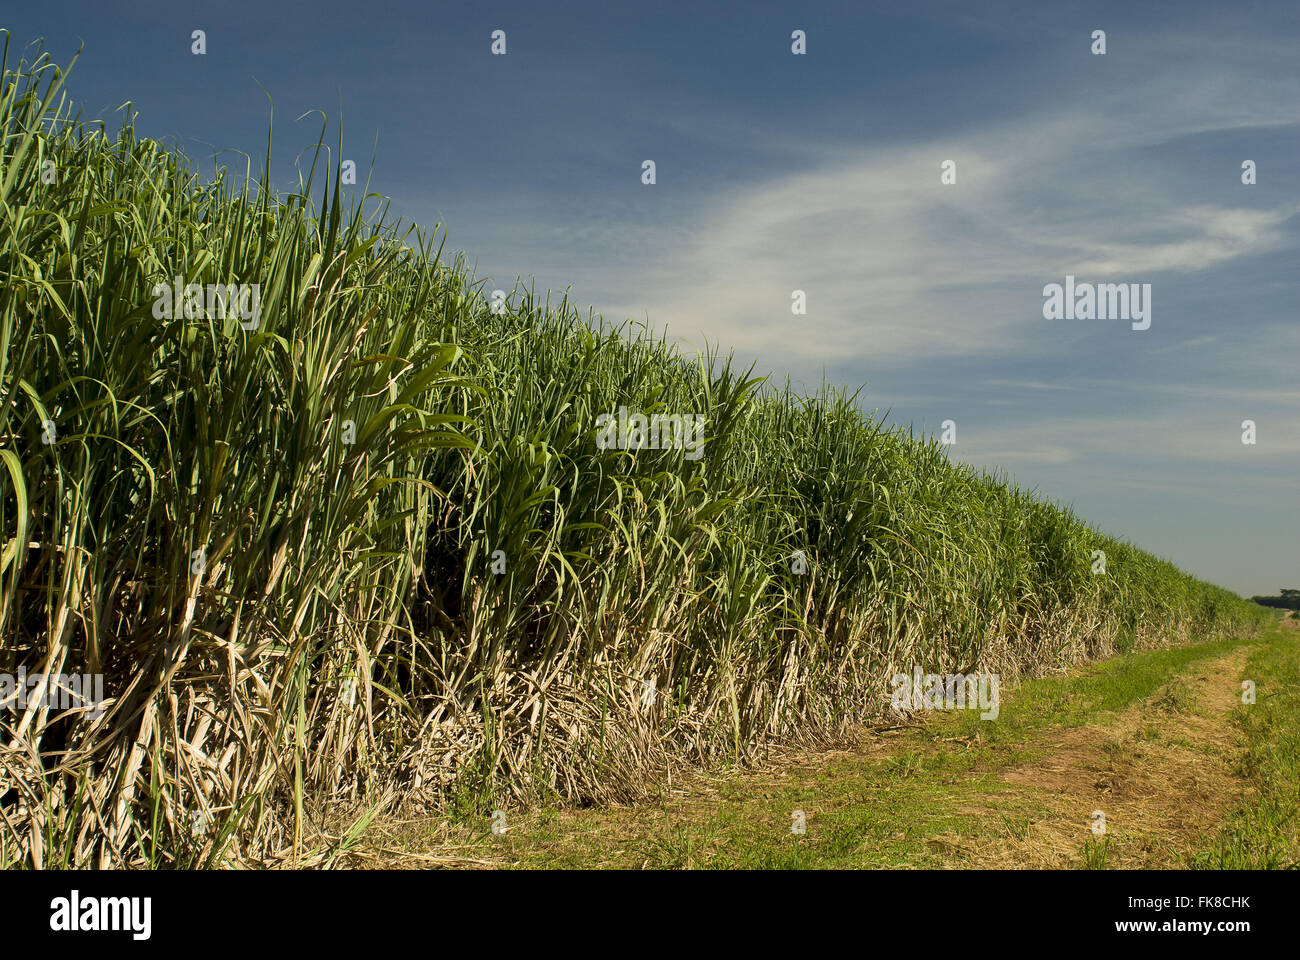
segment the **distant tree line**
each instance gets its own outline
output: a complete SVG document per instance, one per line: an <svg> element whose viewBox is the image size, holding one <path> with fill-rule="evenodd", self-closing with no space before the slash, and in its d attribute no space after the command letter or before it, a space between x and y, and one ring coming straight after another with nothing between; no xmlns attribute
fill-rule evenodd
<svg viewBox="0 0 1300 960"><path fill-rule="evenodd" d="M1280 589L1280 596L1255 596L1250 599L1257 604L1270 607L1294 610L1300 610L1300 590L1294 589Z"/></svg>

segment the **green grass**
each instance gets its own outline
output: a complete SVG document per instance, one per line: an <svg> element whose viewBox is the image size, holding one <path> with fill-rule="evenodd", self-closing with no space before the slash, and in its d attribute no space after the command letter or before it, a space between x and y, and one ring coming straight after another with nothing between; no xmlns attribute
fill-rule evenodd
<svg viewBox="0 0 1300 960"><path fill-rule="evenodd" d="M1246 737L1246 748L1239 762L1239 771L1249 783L1251 793L1204 848L1190 859L1192 867L1208 869L1300 869L1300 630L1288 630L1288 643L1261 646L1253 653L1243 677L1256 682L1256 703L1237 707L1236 720Z"/></svg>
<svg viewBox="0 0 1300 960"><path fill-rule="evenodd" d="M1110 853L1111 841L1109 837L1104 837L1098 840L1086 840L1082 856L1083 868L1091 870L1105 870Z"/></svg>
<svg viewBox="0 0 1300 960"><path fill-rule="evenodd" d="M394 224L380 198L345 189L324 139L290 192L270 188L270 133L264 167L200 180L185 156L137 135L129 108L119 131L81 123L63 93L64 74L42 54L13 66L6 33L0 122L0 671L103 672L109 702L102 718L31 708L0 721L4 863L124 864L325 863L352 829L337 813L410 799L477 810L528 802L603 803L642 796L671 763L745 763L772 741L819 742L884 709L889 674L910 669L1033 671L1140 648L1232 635L1259 622L1262 611L996 477L950 462L946 447L864 413L858 396L829 386L811 397L772 385L712 350L694 358L641 328L605 322L517 287L499 314L460 260L444 261L440 240ZM703 415L707 445L697 461L681 450L599 450L596 418L624 406L647 413ZM188 284L259 284L261 317L253 330L231 317L154 315L155 285L179 276ZM1106 552L1106 573L1092 574L1093 551ZM199 813L212 828L196 837L188 826Z"/></svg>

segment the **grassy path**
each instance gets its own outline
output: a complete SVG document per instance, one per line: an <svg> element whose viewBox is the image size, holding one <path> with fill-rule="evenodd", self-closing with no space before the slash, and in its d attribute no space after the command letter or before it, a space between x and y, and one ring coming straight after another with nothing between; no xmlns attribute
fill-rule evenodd
<svg viewBox="0 0 1300 960"><path fill-rule="evenodd" d="M1300 633L1291 623L1274 626L1256 638L1132 654L1002 691L1000 718L982 722L974 712L934 713L915 727L874 731L852 750L781 756L767 769L694 775L653 801L623 808L510 812L505 834L493 835L485 823L429 826L428 821L381 826L361 847L359 862L374 865L476 864L506 867L638 868L1275 867L1300 864L1297 811L1300 779ZM1256 703L1241 703L1245 678L1256 682ZM795 811L803 811L807 832L793 833ZM1093 833L1097 810L1105 816L1105 834Z"/></svg>

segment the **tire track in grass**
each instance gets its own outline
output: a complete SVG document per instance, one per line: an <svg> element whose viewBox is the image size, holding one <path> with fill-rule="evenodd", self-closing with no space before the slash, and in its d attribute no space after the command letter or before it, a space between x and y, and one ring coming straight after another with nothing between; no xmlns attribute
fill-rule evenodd
<svg viewBox="0 0 1300 960"><path fill-rule="evenodd" d="M1232 768L1241 733L1232 724L1232 712L1241 701L1240 681L1249 650L1244 649L1203 663L1195 671L1175 677L1157 693L1106 722L1077 727L1050 741L1042 758L1006 769L1000 778L1011 787L1000 806L966 809L971 817L1004 816L1011 810L1023 819L1024 831L1001 831L998 843L974 847L968 854L969 865L984 867L1071 867L1168 868L1181 866L1208 826L1218 823L1241 791L1242 781Z"/></svg>

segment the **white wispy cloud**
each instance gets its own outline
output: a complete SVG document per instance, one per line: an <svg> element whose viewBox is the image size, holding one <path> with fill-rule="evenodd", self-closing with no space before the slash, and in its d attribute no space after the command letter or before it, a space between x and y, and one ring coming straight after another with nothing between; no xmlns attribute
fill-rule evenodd
<svg viewBox="0 0 1300 960"><path fill-rule="evenodd" d="M1249 96L1255 74L1197 79L1194 64L1182 64L1150 78L1124 95L1069 109L1054 108L961 134L920 143L807 143L803 169L724 190L678 229L670 242L658 242L662 232L647 231L641 258L602 278L610 315L645 317L697 345L706 336L771 365L799 368L852 354L875 363L994 353L1003 358L1029 347L1028 333L1041 327L1041 288L1068 272L1102 281L1165 281L1278 249L1287 242L1285 223L1300 211L1300 201L1279 209L1266 209L1212 202L1172 177L1168 165L1135 159L1143 150L1211 133L1300 123L1300 80L1270 80L1295 94L1290 102ZM791 293L798 288L808 294L808 316L790 315ZM957 161L957 185L940 185L940 163Z"/></svg>

